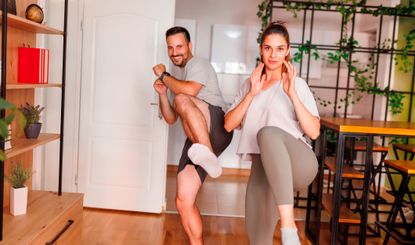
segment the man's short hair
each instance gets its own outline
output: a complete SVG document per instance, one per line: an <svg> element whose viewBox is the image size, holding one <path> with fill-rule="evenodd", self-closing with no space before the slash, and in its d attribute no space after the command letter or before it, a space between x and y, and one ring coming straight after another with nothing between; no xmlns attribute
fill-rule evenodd
<svg viewBox="0 0 415 245"><path fill-rule="evenodd" d="M166 40L169 36L181 33L183 33L185 37L187 42L189 42L191 41L189 32L188 31L186 28L180 26L176 26L171 28L166 31Z"/></svg>

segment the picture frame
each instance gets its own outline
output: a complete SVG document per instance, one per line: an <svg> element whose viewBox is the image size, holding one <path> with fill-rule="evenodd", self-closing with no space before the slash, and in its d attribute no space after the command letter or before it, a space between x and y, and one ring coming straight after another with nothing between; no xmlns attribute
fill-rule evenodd
<svg viewBox="0 0 415 245"><path fill-rule="evenodd" d="M17 14L16 9L16 0L6 0L7 2L7 7L8 13L15 15ZM3 10L2 5L3 7L3 0L0 0L0 10Z"/></svg>

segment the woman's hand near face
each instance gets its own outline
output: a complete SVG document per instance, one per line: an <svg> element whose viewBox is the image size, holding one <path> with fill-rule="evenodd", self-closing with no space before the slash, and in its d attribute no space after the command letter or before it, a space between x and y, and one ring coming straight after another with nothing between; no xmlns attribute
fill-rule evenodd
<svg viewBox="0 0 415 245"><path fill-rule="evenodd" d="M292 102L298 120L302 129L303 129L304 133L308 135L312 140L316 139L319 135L320 129L320 125L319 118L311 114L301 101L297 95L297 93L295 89L296 69L291 63L284 60L282 65L286 65L287 71L282 74L282 80L284 91Z"/></svg>
<svg viewBox="0 0 415 245"><path fill-rule="evenodd" d="M253 96L256 96L261 90L263 86L266 77L265 73L263 76L262 74L262 70L266 68L262 62L254 69L250 77L250 81L251 85L249 93Z"/></svg>
<svg viewBox="0 0 415 245"><path fill-rule="evenodd" d="M224 128L229 132L238 127L241 126L241 123L253 99L262 89L263 85L265 81L266 75L262 75L262 70L265 69L264 64L260 63L253 71L250 77L250 88L249 92L245 94L242 100L231 110L226 113L224 120Z"/></svg>
<svg viewBox="0 0 415 245"><path fill-rule="evenodd" d="M281 78L283 85L284 90L287 95L288 95L290 99L294 99L292 98L297 95L296 92L295 87L296 69L291 63L284 60L283 63L283 65L285 65L287 69L287 72L282 73L282 78Z"/></svg>

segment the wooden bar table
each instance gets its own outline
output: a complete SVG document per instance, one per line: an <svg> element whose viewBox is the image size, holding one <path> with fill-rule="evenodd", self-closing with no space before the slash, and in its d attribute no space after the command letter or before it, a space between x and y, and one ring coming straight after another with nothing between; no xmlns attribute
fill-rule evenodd
<svg viewBox="0 0 415 245"><path fill-rule="evenodd" d="M370 166L372 163L373 138L376 136L402 136L415 137L415 123L405 122L380 121L364 119L350 119L327 117L320 118L322 133L321 137L326 138L326 131L329 129L338 133L338 140L336 146L336 163L332 211L331 216L331 236L330 240L332 245L337 244L339 226L340 202L342 175L342 171L344 159L344 147L346 138L359 137L367 137L367 141L363 193L361 207L359 244L365 244L365 239L367 223L367 214L369 198L369 188L371 175ZM318 244L319 236L319 228L317 228L317 234L310 235L310 205L311 201L309 199L308 203L306 221L306 233L313 242ZM318 184L319 186L319 197L320 199L323 188L322 184L323 168L320 166L319 171L320 180ZM325 143L327 139L321 139L323 144L321 145L323 153L322 156L322 163L324 163L325 153ZM321 209L321 205L317 205L317 209ZM320 210L316 213L320 216Z"/></svg>

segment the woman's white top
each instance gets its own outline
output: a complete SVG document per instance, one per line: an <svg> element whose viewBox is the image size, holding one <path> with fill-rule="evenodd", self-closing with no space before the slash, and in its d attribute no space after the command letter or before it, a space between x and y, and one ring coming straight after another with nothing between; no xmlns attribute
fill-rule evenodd
<svg viewBox="0 0 415 245"><path fill-rule="evenodd" d="M257 134L260 129L266 126L274 126L282 129L296 138L306 142L303 131L296 116L292 102L284 91L281 81L278 81L267 89L262 91L254 97L241 123L241 134L237 153L245 160L250 160L250 154L258 154L260 153L257 141ZM299 98L310 113L315 116L319 116L315 100L307 84L303 79L296 77L295 82L295 87ZM250 79L248 79L241 87L228 112L236 107L243 99L250 89Z"/></svg>

